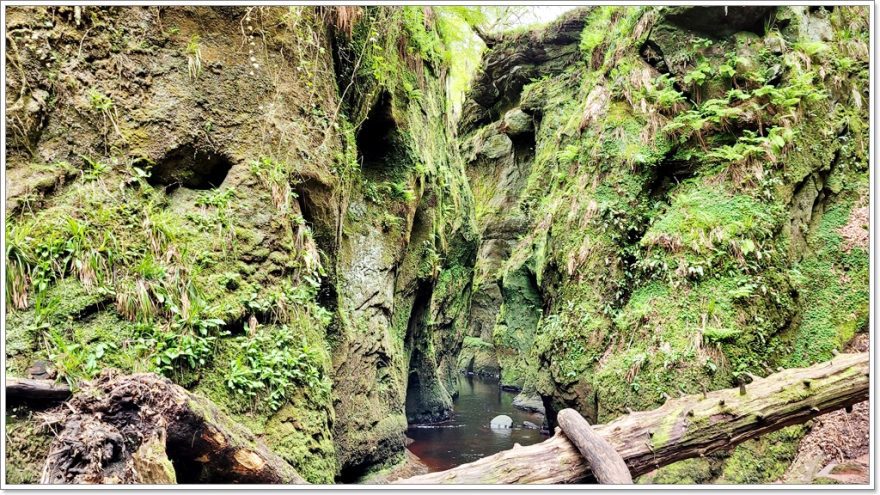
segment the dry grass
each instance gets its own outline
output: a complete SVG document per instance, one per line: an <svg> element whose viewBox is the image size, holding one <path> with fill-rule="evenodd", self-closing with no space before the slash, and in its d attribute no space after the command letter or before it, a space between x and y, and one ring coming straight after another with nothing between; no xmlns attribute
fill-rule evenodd
<svg viewBox="0 0 880 495"><path fill-rule="evenodd" d="M603 114L607 108L610 98L610 94L604 85L600 83L590 92L586 99L582 116L578 130L582 132L586 128Z"/></svg>
<svg viewBox="0 0 880 495"><path fill-rule="evenodd" d="M351 38L354 27L363 14L363 9L359 6L334 6L332 7L325 7L327 16L326 17L329 24L338 32L345 33L347 37Z"/></svg>

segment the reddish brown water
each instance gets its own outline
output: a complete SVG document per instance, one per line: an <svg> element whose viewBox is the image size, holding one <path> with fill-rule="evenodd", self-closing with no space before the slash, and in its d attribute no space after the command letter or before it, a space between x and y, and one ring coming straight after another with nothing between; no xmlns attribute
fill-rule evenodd
<svg viewBox="0 0 880 495"><path fill-rule="evenodd" d="M459 380L459 395L454 404L454 415L452 419L442 423L427 425L413 425L407 431L407 436L415 441L408 448L426 464L431 471L440 471L479 459L513 447L514 443L525 445L537 443L547 438L538 431L521 428L524 420L540 425L544 418L539 414L525 412L513 407L512 400L518 394L501 390L497 381L461 376ZM511 416L514 428L498 430L489 428L490 419L502 414Z"/></svg>

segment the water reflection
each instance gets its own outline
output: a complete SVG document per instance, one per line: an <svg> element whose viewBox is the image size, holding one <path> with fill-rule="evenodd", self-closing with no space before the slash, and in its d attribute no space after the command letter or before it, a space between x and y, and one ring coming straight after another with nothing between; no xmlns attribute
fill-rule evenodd
<svg viewBox="0 0 880 495"><path fill-rule="evenodd" d="M407 436L415 440L408 448L422 460L433 471L445 470L513 447L514 442L526 446L546 439L539 431L521 428L524 420L540 425L543 419L540 414L522 411L512 406L513 398L518 394L500 390L498 382L474 377L460 376L459 381L460 393L454 404L454 414L452 420L432 425L413 425L407 431ZM493 418L504 413L513 419L513 429L489 429L489 423Z"/></svg>

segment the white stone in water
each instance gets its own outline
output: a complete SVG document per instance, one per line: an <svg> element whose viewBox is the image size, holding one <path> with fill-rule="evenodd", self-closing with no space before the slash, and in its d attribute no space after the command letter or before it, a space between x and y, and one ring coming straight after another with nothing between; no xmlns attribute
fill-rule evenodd
<svg viewBox="0 0 880 495"><path fill-rule="evenodd" d="M490 428L495 429L507 429L511 428L513 421L509 416L505 415L499 415L492 419L490 423Z"/></svg>

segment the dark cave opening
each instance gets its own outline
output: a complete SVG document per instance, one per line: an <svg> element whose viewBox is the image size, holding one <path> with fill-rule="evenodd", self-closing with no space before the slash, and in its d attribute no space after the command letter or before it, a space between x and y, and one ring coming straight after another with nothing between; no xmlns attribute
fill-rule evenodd
<svg viewBox="0 0 880 495"><path fill-rule="evenodd" d="M672 158L668 157L655 166L653 172L653 176L647 187L647 192L652 199L665 202L673 188L684 180L694 177L696 164L690 161Z"/></svg>
<svg viewBox="0 0 880 495"><path fill-rule="evenodd" d="M219 187L223 182L232 166L231 160L225 155L211 151L207 151L190 144L184 144L170 151L152 166L150 170L151 174L147 181L154 186L165 186L170 189L181 187L199 190L205 190Z"/></svg>
<svg viewBox="0 0 880 495"><path fill-rule="evenodd" d="M356 137L358 156L364 174L369 178L374 180L389 177L396 165L404 155L398 136L398 127L393 115L391 94L383 91L369 112L366 119L359 128Z"/></svg>
<svg viewBox="0 0 880 495"><path fill-rule="evenodd" d="M671 23L688 30L702 33L717 38L722 38L741 31L748 31L764 37L766 30L774 16L777 6L753 5L751 6L693 6L668 15L667 18Z"/></svg>

